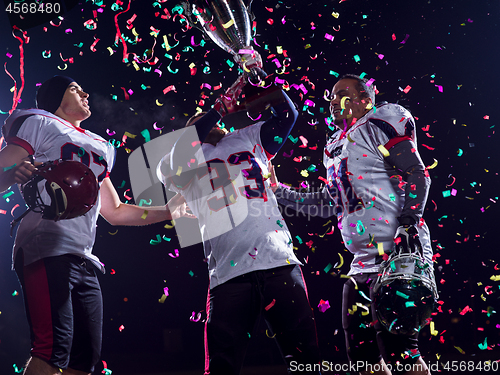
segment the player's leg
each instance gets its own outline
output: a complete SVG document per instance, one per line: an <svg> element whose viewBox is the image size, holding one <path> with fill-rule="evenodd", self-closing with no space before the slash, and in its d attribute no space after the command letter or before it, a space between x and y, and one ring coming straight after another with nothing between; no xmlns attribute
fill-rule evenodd
<svg viewBox="0 0 500 375"><path fill-rule="evenodd" d="M103 313L101 289L95 271L94 267L90 261L75 256L76 261L72 265L74 278L73 283L72 297L74 317L74 328L73 341L68 368L64 372L64 374L89 374L93 372L95 366L99 360L101 351Z"/></svg>
<svg viewBox="0 0 500 375"><path fill-rule="evenodd" d="M265 276L261 286L263 301L264 316L275 338L290 371L295 374L319 374L321 367L315 321L308 299L307 292L300 266L292 265L264 271Z"/></svg>
<svg viewBox="0 0 500 375"><path fill-rule="evenodd" d="M345 337L348 357L350 362L356 364L357 370L363 375L367 374L390 375L391 373L385 364L380 353L377 342L377 333L373 326L373 319L371 311L370 290L371 281L376 277L376 274L359 274L353 276L346 281L343 288L342 313L342 321Z"/></svg>
<svg viewBox="0 0 500 375"><path fill-rule="evenodd" d="M424 375L429 373L426 365L421 358L418 346L418 333L412 336L396 335L389 332L377 321L374 328L377 332L377 343L385 362L390 365L391 371L393 375L401 375L405 374L412 375ZM375 309L372 305L372 313L374 317L376 316ZM373 300L373 294L370 294L370 295Z"/></svg>
<svg viewBox="0 0 500 375"><path fill-rule="evenodd" d="M16 256L15 269L22 287L26 313L30 329L31 343L31 358L24 372L29 375L52 374L60 374L59 368L67 368L72 338L72 312L68 271L67 267L62 257L55 257L45 258L25 266L22 248Z"/></svg>
<svg viewBox="0 0 500 375"><path fill-rule="evenodd" d="M209 290L207 305L208 314L205 329L205 374L216 375L237 375L241 370L250 337L255 329L258 313L254 283L254 272L234 278Z"/></svg>

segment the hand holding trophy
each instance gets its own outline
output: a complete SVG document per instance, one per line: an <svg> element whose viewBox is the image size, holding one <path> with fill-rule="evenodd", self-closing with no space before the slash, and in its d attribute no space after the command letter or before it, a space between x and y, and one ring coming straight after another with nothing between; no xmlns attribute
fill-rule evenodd
<svg viewBox="0 0 500 375"><path fill-rule="evenodd" d="M251 38L251 31L249 10L252 0L247 8L242 0L184 0L183 6L190 24L199 29L221 48L233 55L234 60L240 65L249 79L244 89L246 110L251 118L256 118L262 112L270 106L281 103L285 100L280 88L272 84L263 89L264 80L268 76L262 68L262 60L259 54L250 46Z"/></svg>

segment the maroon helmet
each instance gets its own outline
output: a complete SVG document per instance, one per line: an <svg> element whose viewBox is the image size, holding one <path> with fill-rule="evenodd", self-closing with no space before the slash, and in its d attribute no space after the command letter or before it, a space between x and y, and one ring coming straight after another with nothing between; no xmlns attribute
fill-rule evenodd
<svg viewBox="0 0 500 375"><path fill-rule="evenodd" d="M43 164L37 167L38 171L34 172L36 176L21 187L22 194L25 201L31 210L42 213L42 218L55 221L75 218L84 215L95 205L98 195L99 188L97 180L92 170L80 162L76 161L71 161L55 160ZM50 205L46 204L42 199L38 187L38 182L45 179L45 188L51 199Z"/></svg>

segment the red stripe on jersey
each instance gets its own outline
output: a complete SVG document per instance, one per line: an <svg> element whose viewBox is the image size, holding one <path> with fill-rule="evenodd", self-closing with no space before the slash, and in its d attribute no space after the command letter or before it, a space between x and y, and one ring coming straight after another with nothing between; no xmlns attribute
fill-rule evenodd
<svg viewBox="0 0 500 375"><path fill-rule="evenodd" d="M265 153L268 160L271 160L275 155L276 154L272 154L265 150Z"/></svg>
<svg viewBox="0 0 500 375"><path fill-rule="evenodd" d="M43 259L24 267L24 273L25 293L28 307L28 311L33 311L29 315L34 336L33 346L31 355L48 361L51 359L53 348L53 336L52 315L47 275Z"/></svg>
<svg viewBox="0 0 500 375"><path fill-rule="evenodd" d="M6 138L7 143L10 144L14 144L19 146L26 150L29 154L30 155L34 155L34 150L30 144L26 141L20 138L16 137L8 137L10 138Z"/></svg>
<svg viewBox="0 0 500 375"><path fill-rule="evenodd" d="M404 135L406 136L401 136L395 137L391 139L386 143L384 147L388 150L393 147L397 144L401 142L406 140L410 141L413 139L409 136Z"/></svg>

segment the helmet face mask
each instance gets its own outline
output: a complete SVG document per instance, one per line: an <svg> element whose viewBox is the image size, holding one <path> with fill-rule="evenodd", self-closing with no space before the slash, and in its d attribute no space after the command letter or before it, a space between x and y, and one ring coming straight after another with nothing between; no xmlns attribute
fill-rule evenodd
<svg viewBox="0 0 500 375"><path fill-rule="evenodd" d="M34 177L20 188L24 199L30 210L42 213L42 218L55 221L74 218L85 214L96 204L99 187L95 175L88 167L81 163L76 161L67 161L58 160L45 163L38 167ZM50 204L43 201L38 183L44 179L46 180L44 187L50 198Z"/></svg>
<svg viewBox="0 0 500 375"><path fill-rule="evenodd" d="M434 279L432 267L424 261L423 257L418 252L410 253L401 253L393 252L388 259L380 266L378 278L374 285L374 304L377 317L382 325L390 332L394 334L410 336L415 334L430 321L431 315L435 307L435 301L438 297L437 289Z"/></svg>

